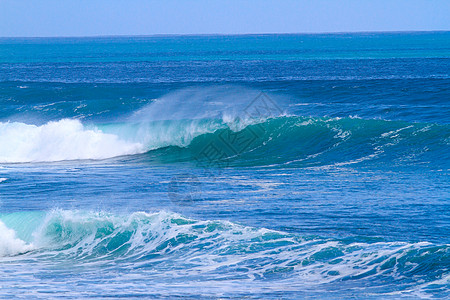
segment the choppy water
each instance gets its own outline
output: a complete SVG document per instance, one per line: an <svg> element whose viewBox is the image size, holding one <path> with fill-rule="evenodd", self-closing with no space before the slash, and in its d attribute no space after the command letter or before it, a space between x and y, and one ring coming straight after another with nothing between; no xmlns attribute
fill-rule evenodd
<svg viewBox="0 0 450 300"><path fill-rule="evenodd" d="M0 39L0 297L184 297L349 298L449 297L450 286L450 178L450 34L446 32L428 33L228 36L55 39Z"/></svg>

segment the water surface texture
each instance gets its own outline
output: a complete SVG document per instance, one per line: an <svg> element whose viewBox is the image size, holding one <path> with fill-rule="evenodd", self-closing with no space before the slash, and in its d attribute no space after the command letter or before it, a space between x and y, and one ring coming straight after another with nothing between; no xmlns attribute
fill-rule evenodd
<svg viewBox="0 0 450 300"><path fill-rule="evenodd" d="M450 32L426 33L378 33L302 35L194 36L0 39L0 297L76 298L81 297L248 298L446 298L450 291Z"/></svg>

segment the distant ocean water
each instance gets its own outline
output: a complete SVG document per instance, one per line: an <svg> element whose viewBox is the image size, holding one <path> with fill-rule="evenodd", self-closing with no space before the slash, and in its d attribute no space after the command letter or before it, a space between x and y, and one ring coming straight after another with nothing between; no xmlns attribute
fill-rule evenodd
<svg viewBox="0 0 450 300"><path fill-rule="evenodd" d="M60 297L251 298L441 298L450 297L450 32L384 33L293 35L118 37L90 38L0 38L0 297L47 298Z"/></svg>

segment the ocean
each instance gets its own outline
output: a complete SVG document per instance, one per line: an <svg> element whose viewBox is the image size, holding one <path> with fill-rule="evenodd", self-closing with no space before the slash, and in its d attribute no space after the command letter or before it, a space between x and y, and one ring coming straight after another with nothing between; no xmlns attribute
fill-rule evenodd
<svg viewBox="0 0 450 300"><path fill-rule="evenodd" d="M279 299L318 298L447 298L450 294L450 32L413 32L405 33L359 33L279 35L235 35L66 38L0 38L0 298L188 298L197 299L258 298Z"/></svg>

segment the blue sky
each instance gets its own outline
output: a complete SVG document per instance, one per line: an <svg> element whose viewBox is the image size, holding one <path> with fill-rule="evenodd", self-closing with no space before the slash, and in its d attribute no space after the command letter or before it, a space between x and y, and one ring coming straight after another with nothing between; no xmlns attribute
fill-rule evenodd
<svg viewBox="0 0 450 300"><path fill-rule="evenodd" d="M307 1L299 0L162 0L155 1L151 0L0 0L0 36L80 36L103 35L141 35L164 34L199 34L286 33L335 32L362 31L401 31L424 30L450 30L450 0L311 0Z"/></svg>

